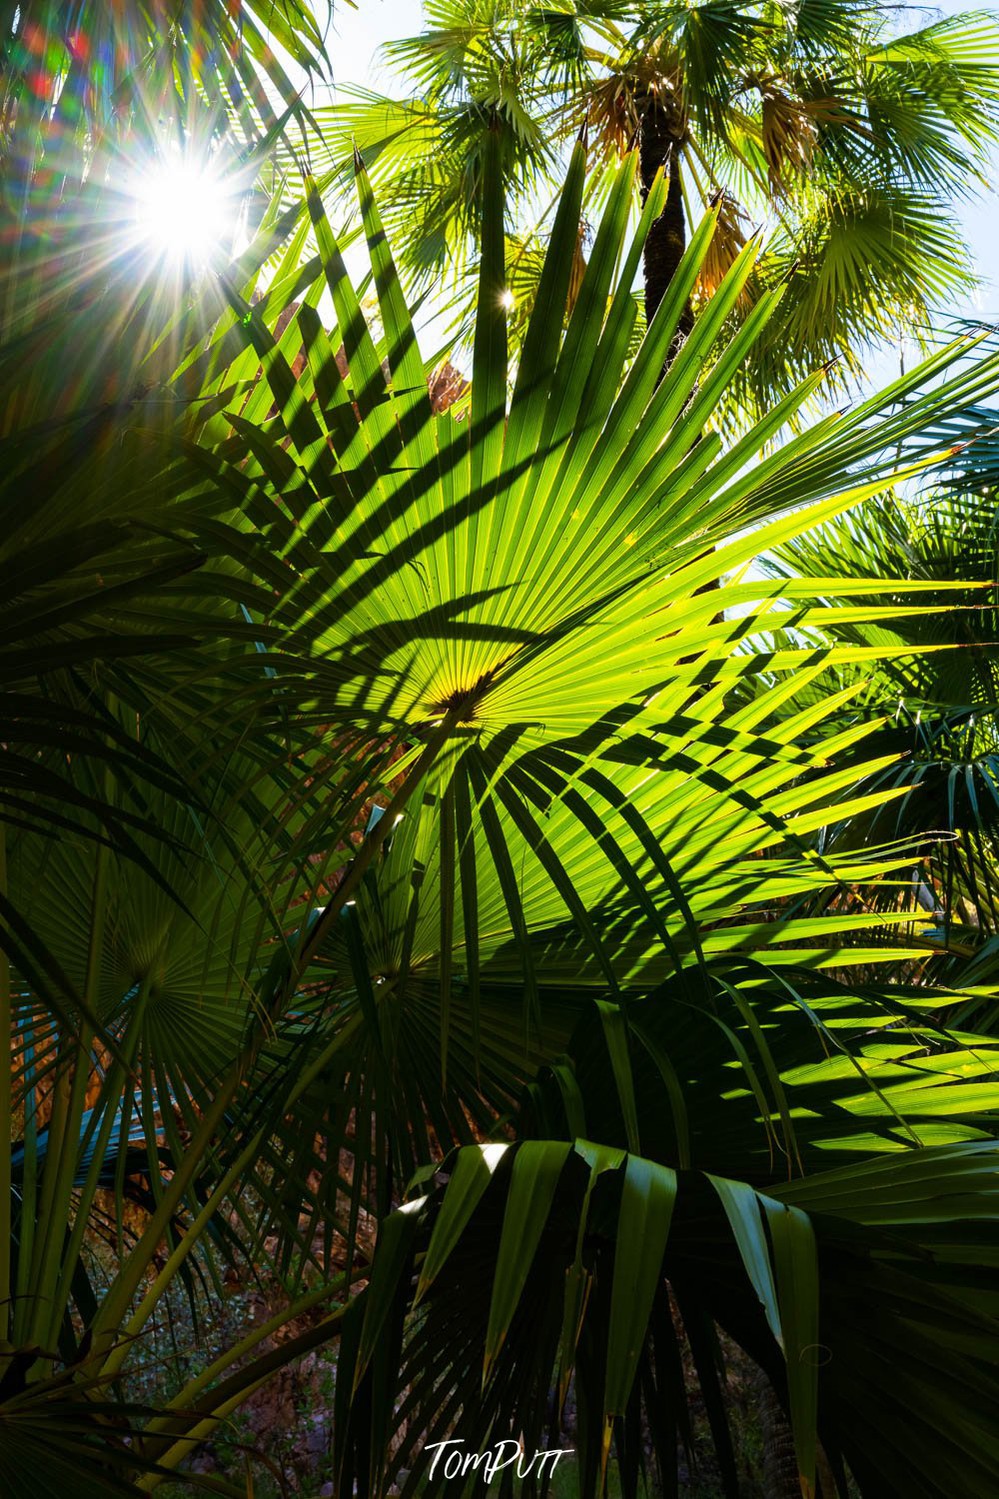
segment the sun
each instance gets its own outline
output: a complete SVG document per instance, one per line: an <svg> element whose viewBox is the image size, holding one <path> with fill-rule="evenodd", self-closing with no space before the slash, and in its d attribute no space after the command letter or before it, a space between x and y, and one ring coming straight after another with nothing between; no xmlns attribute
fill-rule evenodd
<svg viewBox="0 0 999 1499"><path fill-rule="evenodd" d="M177 154L155 159L134 173L129 185L130 215L136 244L179 268L199 269L219 258L228 258L237 226L239 197L211 160Z"/></svg>

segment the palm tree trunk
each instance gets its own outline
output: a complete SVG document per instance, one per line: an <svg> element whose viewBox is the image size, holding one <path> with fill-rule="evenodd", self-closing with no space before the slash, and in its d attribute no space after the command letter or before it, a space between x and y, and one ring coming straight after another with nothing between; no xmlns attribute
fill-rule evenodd
<svg viewBox="0 0 999 1499"><path fill-rule="evenodd" d="M799 1482L797 1461L791 1429L786 1417L766 1377L761 1375L758 1385L759 1403L762 1442L763 1486L767 1499L800 1499L801 1490Z"/></svg>
<svg viewBox="0 0 999 1499"><path fill-rule="evenodd" d="M639 139L639 168L643 204L660 168L668 166L667 194L663 212L651 227L643 251L646 323L650 323L665 295L678 268L686 246L686 228L679 164L682 125L676 107L665 107L658 99L648 97L642 112ZM665 376L693 326L693 313L688 297L681 312L676 334L669 348L660 378ZM720 587L720 580L713 580L696 590L702 592Z"/></svg>
<svg viewBox="0 0 999 1499"><path fill-rule="evenodd" d="M663 212L652 226L644 248L643 261L646 319L650 322L677 270L686 245L686 230L678 158L680 140L678 115L675 108L667 108L658 100L649 98L642 113L639 137L639 167L643 200L647 197L659 168L666 167L668 171L667 196ZM685 338L693 322L689 302L681 315L680 332Z"/></svg>
<svg viewBox="0 0 999 1499"><path fill-rule="evenodd" d="M793 1436L788 1419L765 1373L757 1369L754 1385L760 1424L762 1468L761 1479L765 1499L800 1499L801 1489ZM840 1492L824 1449L820 1443L817 1450L816 1499L835 1499Z"/></svg>

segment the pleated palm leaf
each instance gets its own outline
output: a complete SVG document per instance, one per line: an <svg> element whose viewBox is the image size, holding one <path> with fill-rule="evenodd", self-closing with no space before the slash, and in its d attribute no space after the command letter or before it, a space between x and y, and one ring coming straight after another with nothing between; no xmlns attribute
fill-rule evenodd
<svg viewBox="0 0 999 1499"><path fill-rule="evenodd" d="M7 880L34 941L64 979L71 998L56 1012L16 963L4 975L4 1007L14 1026L5 1110L21 1121L22 1138L3 1153L0 1208L7 1331L2 1459L7 1468L30 1460L31 1482L53 1493L63 1464L75 1462L94 1493L137 1492L130 1484L172 1471L270 1369L336 1334L336 1303L348 1284L327 1258L318 1277L316 1251L296 1223L282 1223L282 1252L295 1248L313 1275L289 1307L210 1359L206 1369L179 1381L165 1410L130 1407L117 1386L123 1367L143 1362L150 1325L182 1290L189 1297L196 1331L205 1296L222 1295L221 1271L229 1264L242 1276L264 1274L276 1260L257 1244L256 1223L240 1205L241 1193L265 1201L272 1186L267 1142L305 1084L301 1072L319 1050L308 1039L274 1049L274 1023L288 1020L299 904L314 898L314 880L289 851L301 813L296 793L305 765L274 770L288 754L258 733L254 756L235 755L204 736L200 773L185 762L185 741L174 733L173 747L186 795L170 785L144 787L145 825L133 833L140 850L120 851L82 825L53 840L45 822L8 833ZM309 1313L309 1331L293 1333L280 1359L260 1349L271 1332ZM113 1270L92 1268L94 1234L107 1239ZM154 708L142 718L141 739L158 751ZM357 814L353 808L338 831L345 838Z"/></svg>
<svg viewBox="0 0 999 1499"><path fill-rule="evenodd" d="M999 1463L993 1420L996 1384L995 1142L986 1140L863 1161L760 1190L736 1179L688 1169L599 1140L559 1137L465 1148L448 1166L444 1181L417 1195L384 1224L372 1282L343 1319L335 1420L338 1478L343 1492L382 1493L396 1480L404 1493L437 1493L450 1481L481 1479L476 1454L496 1454L530 1491L541 1492L537 1453L560 1447L583 1495L601 1493L612 1449L624 1495L642 1493L641 1476L676 1494L679 1453L692 1442L687 1366L695 1368L725 1494L741 1493L717 1330L766 1374L792 1422L802 1495L826 1494L929 1499L955 1491L982 1499L994 1491ZM569 1388L576 1419L568 1432L560 1422Z"/></svg>
<svg viewBox="0 0 999 1499"><path fill-rule="evenodd" d="M900 437L919 430L934 406L992 381L991 369L957 377L947 394L905 402L921 375L848 417L833 417L753 466L751 456L789 417L794 401L728 453L707 428L711 406L766 315L729 345L715 343L752 260L748 252L699 320L664 382L658 376L711 228L704 226L622 386L639 249L633 244L615 281L634 165L622 172L563 336L583 169L578 151L535 314L510 396L503 332L503 247L498 194L486 230L471 408L466 419L430 415L423 367L364 173L358 178L386 339L383 357L363 319L317 199L311 200L324 274L276 344L252 309L234 298L234 330L247 327L253 359L214 371L220 391L259 360L266 379L221 437L214 453L191 448L191 462L230 492L273 551L301 569L303 581L259 622L277 633L289 721L316 723L332 741L348 728L402 741L393 791L308 933L314 1011L338 1055L316 1067L292 1124L295 1147L273 1158L287 1189L274 1223L307 1207L315 1223L338 1218L350 1239L364 1213L384 1207L414 1165L502 1122L539 1053L554 1061L595 993L614 1005L660 985L693 1008L694 1048L745 1094L709 1163L729 1160L766 1179L771 1140L786 1163L987 1133L994 1104L991 1055L922 1021L919 996L818 986L799 966L898 964L914 956L911 912L872 920L863 906L796 920L794 907L908 867L906 851L879 852L837 868L816 851L815 834L846 814L837 755L861 754L866 725L808 748L810 731L842 706L833 697L798 714L791 704L829 666L878 658L792 644L766 660L743 648L784 596L803 640L812 626L810 592L732 585L720 599L750 614L718 619L719 598L697 591L711 575L746 562L771 536L806 527L809 515L773 519L795 503L838 510L886 482ZM879 621L878 609L845 581L830 619ZM734 1011L710 1049L706 1013L721 995ZM739 683L766 669L769 690L747 707ZM312 308L328 288L339 325L329 334ZM314 1177L348 1150L354 1174ZM796 1142L792 1114L824 1116ZM383 1434L394 1422L383 1394L374 1414ZM905 1040L870 1040L880 1027L904 1026ZM673 1053L660 1047L662 1100ZM844 475L863 464L863 483L844 490ZM747 538L731 534L752 522L768 527ZM750 951L760 968L738 971Z"/></svg>
<svg viewBox="0 0 999 1499"><path fill-rule="evenodd" d="M356 1272L359 1225L391 1207L407 1169L501 1125L539 1064L559 1057L594 996L617 1005L661 984L689 985L705 1008L723 975L752 953L771 987L782 966L901 961L913 951L913 922L850 907L850 886L895 879L903 854L871 849L834 864L815 847L818 830L844 810L838 756L862 740L863 726L813 746L806 731L840 703L796 708L797 694L816 673L881 653L794 643L766 660L769 690L747 706L739 686L765 669L750 643L784 602L803 635L834 619L879 621L878 583L741 585L705 596L709 578L892 482L897 446L950 406L989 399L996 385L995 361L949 370L964 350L955 347L855 412L830 417L761 458L821 373L728 447L711 428L711 411L766 326L777 292L731 337L726 320L753 266L747 247L662 381L661 370L714 227L705 220L633 363L627 364L642 237L662 207L663 183L650 196L638 238L626 240L635 161L621 169L566 328L585 163L578 149L511 392L505 333L502 197L492 155L471 402L462 417L431 412L423 361L364 172L358 179L384 338L368 329L316 193L308 200L318 255L296 269L291 255L268 298L253 306L227 277L231 314L177 376L164 429L177 417L169 463L156 471L169 511L224 557L209 589L171 598L205 634L197 649L139 665L116 721L190 783L179 807L168 785L144 794L143 875L79 826L58 850L35 853L44 819L32 815L10 860L33 931L82 1000L70 1025L14 964L10 997L35 1029L22 1032L22 1090L57 1081L44 1165L34 1188L45 1253L7 1265L47 1294L13 1302L35 1353L16 1396L42 1436L31 1452L41 1474L45 1403L66 1412L52 1337L65 1323L88 1205L117 1138L116 1174L138 1116L153 1211L100 1301L84 1317L71 1375L89 1454L100 1433L93 1392L118 1375L173 1281L224 1222L250 1255L265 1249L301 1283L319 1274L293 1306L328 1303ZM185 1385L167 1412L133 1422L125 1459L104 1453L118 1480L138 1460L171 1472L275 1364L339 1332L335 1309L274 1354L259 1354L267 1323ZM933 1033L941 1064L940 1099L913 1107L921 1130L955 1114L955 1137L974 1135L993 1106L985 1056L975 1097L947 1097L948 1070L965 1063L965 1041ZM883 1058L860 1038L857 1065L872 1076L869 1135L897 1146L899 1106L876 1092L902 1065L894 1041ZM731 985L753 1055L731 1025L740 1081L768 1068L777 1050L757 1040L752 977ZM103 609L102 622L141 630L142 605L127 598ZM108 1047L96 1110L84 1119L96 1044ZM843 909L796 922L794 907L841 892ZM835 997L797 979L796 1015ZM277 339L265 319L292 296L302 305ZM849 1081L839 1136L854 1134L856 1088ZM339 326L328 332L316 311L328 290ZM866 996L853 993L846 1019L853 1040ZM775 1061L780 1068L821 1064L808 1050ZM823 1108L835 1106L837 1078L820 1075ZM764 1094L759 1127L775 1129ZM74 1184L90 1149L83 1197Z"/></svg>
<svg viewBox="0 0 999 1499"><path fill-rule="evenodd" d="M0 682L3 688L3 749L0 755L0 828L46 827L50 835L104 840L157 875L157 852L140 838L158 832L144 794L189 798L190 782L170 759L128 726L122 703L140 713L156 695L178 688L178 659L186 662L207 644L238 631L237 620L208 605L221 589L250 600L259 593L251 578L237 582L231 557L209 538L210 506L196 514L173 503L177 492L162 482L163 444L139 433L142 410L121 413L115 438L113 412L45 430L3 444L8 463L0 504L5 526L0 565L5 584L0 641ZM4 920L0 942L49 1005L57 1009L73 992L12 892L0 881ZM172 707L175 722L184 718L183 693Z"/></svg>
<svg viewBox="0 0 999 1499"><path fill-rule="evenodd" d="M499 198L488 207L471 409L467 420L431 414L421 359L364 173L358 177L388 353L384 363L361 314L317 197L311 200L324 271L276 344L257 313L233 296L250 360L213 369L218 390L231 389L261 360L264 376L238 414L215 417L189 459L215 487L224 486L262 538L302 579L259 623L280 638L275 663L301 678L300 700L286 687L291 717L403 739L410 746L396 768L406 785L365 845L414 848L458 871L457 818L465 857L519 870L505 848L526 843L565 919L621 890L620 868L645 858L668 888L674 861L689 899L715 911L741 900L738 857L772 842L770 797L785 787L776 825L793 830L787 852L805 881L828 878L803 841L823 821L821 777L810 783L811 814L795 805L794 774L836 757L835 744L800 759L805 724L790 718L774 739L758 737L756 725L773 717L768 703L728 714L728 694L761 660L740 644L769 626L779 597L792 604L795 629L811 629L811 590L730 586L721 602L750 612L728 619L698 590L720 567L733 570L778 535L790 535L882 486L893 467L893 444L925 423L930 409L993 379L990 363L958 376L941 393L907 400L934 365L846 416L831 416L760 462L751 461L823 377L814 376L752 432L727 449L709 424L712 410L781 298L776 291L734 337L723 335L727 316L752 270L753 246L742 254L665 381L658 374L713 230L708 216L627 378L624 358L635 308L629 291L644 235L662 204L661 184L615 278L636 164L621 169L564 337L559 326L568 292L585 153L577 150L538 304L507 408L502 217ZM593 852L591 884L575 904L560 841L594 841L564 790L602 776L620 867ZM501 875L498 912L473 910L448 894L419 921L454 932L524 927L513 876ZM789 701L826 659L807 648L772 657L773 702ZM702 811L713 789L729 809L734 842L717 864L698 865L705 844L719 838ZM878 605L842 603L827 618L879 620ZM313 309L328 287L340 328L330 336ZM844 489L842 476L865 464L861 483ZM406 938L423 952L432 946L419 927ZM754 830L740 849L738 817ZM660 861L639 828L653 827ZM400 932L410 922L403 909L390 917ZM296 380L290 366L302 350L306 361ZM338 911L318 925L333 931ZM408 826L394 831L405 804Z"/></svg>

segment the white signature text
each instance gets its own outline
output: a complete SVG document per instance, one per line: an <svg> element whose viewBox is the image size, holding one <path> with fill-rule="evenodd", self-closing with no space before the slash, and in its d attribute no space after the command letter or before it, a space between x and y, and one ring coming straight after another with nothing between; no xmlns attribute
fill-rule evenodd
<svg viewBox="0 0 999 1499"><path fill-rule="evenodd" d="M521 1443L513 1439L502 1440L481 1453L461 1452L464 1442L458 1438L427 1445L424 1450L435 1454L431 1463L429 1478L433 1480L438 1464L442 1464L442 1474L445 1479L463 1478L471 1471L481 1472L487 1487L498 1472L516 1462L518 1478L523 1479L533 1472L536 1476L543 1476L546 1463L550 1461L549 1474L553 1472L560 1457L571 1454L575 1449L549 1449L535 1452L529 1461Z"/></svg>

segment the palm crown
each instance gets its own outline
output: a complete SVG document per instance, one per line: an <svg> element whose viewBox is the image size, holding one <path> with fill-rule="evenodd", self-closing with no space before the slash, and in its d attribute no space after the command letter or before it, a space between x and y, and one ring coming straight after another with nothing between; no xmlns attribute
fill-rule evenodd
<svg viewBox="0 0 999 1499"><path fill-rule="evenodd" d="M670 186L664 213L645 244L645 310L653 312L677 266L690 226L720 196L719 230L693 296L709 293L757 224L766 225L763 253L735 315L742 318L764 288L789 281L778 330L737 387L740 401L757 410L822 361L839 360L841 378L859 371L864 350L905 328L922 328L947 297L972 283L970 263L948 208L952 197L975 191L995 136L999 41L992 21L980 13L951 18L903 34L874 7L832 4L788 6L723 3L541 7L448 0L428 7L426 32L385 48L414 92L396 98L352 92L318 115L334 175L356 141L373 176L390 230L405 228L404 268L415 286L450 284L463 302L468 251L475 240L485 134L499 128L516 215L511 225L511 286L530 302L537 273L536 234L545 224L560 144L584 127L596 148L587 201L599 201L608 179L601 169L636 144L642 153L636 196L664 166Z"/></svg>

